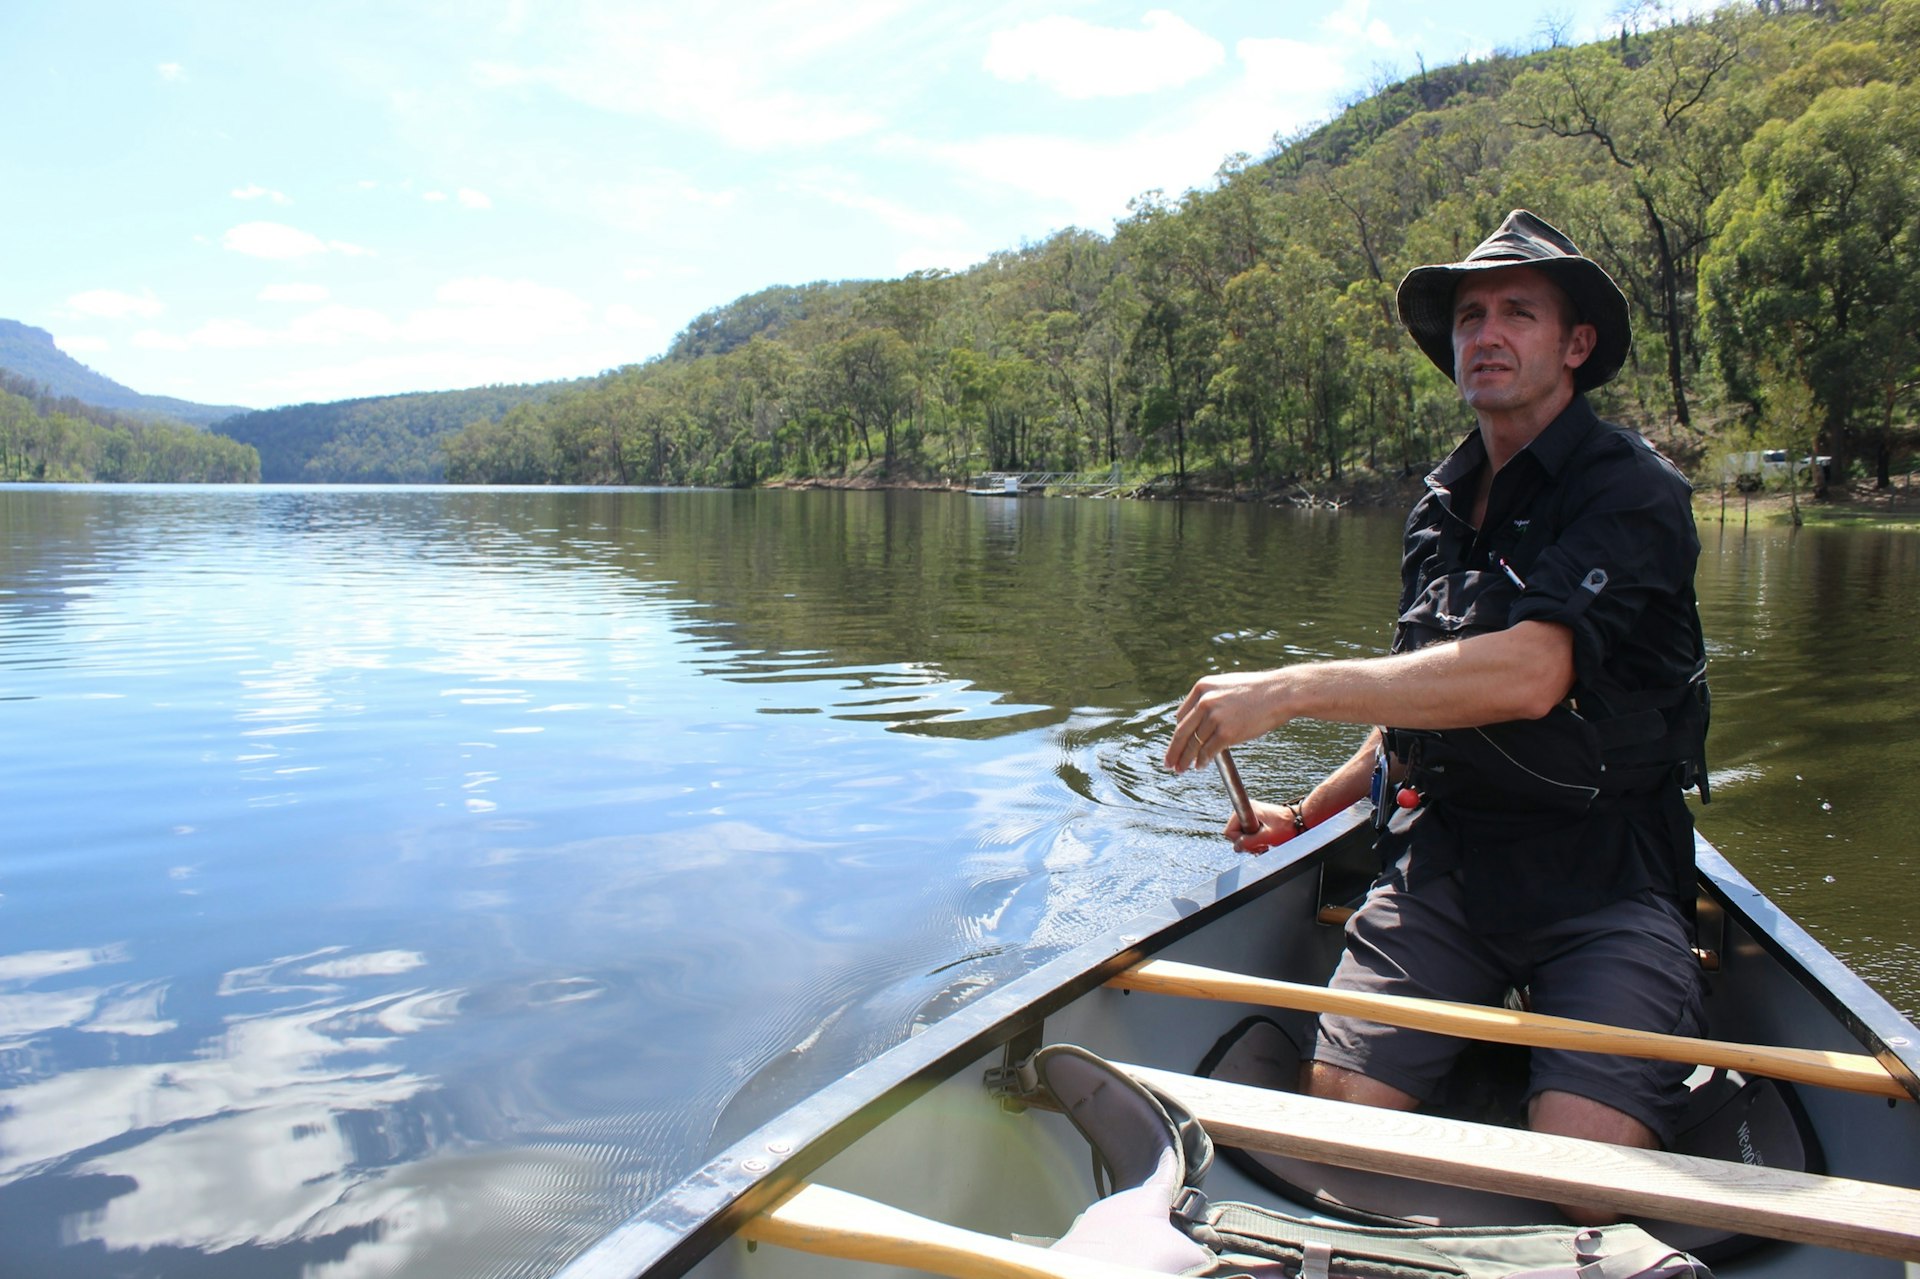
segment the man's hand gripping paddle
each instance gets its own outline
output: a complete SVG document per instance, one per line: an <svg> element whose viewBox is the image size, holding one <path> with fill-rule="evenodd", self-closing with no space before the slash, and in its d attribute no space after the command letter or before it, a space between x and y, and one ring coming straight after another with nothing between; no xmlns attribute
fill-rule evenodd
<svg viewBox="0 0 1920 1279"><path fill-rule="evenodd" d="M1261 822L1254 809L1229 750L1224 748L1216 755L1216 764L1227 790L1242 832L1250 836L1261 829ZM1256 845L1248 844L1248 851L1261 852L1271 847L1270 842Z"/></svg>

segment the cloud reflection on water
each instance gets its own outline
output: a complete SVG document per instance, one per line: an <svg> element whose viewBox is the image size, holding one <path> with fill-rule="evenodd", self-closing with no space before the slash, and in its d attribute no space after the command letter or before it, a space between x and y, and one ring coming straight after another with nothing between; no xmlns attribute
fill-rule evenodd
<svg viewBox="0 0 1920 1279"><path fill-rule="evenodd" d="M343 1001L344 981L400 975L425 964L425 957L405 950L354 954L333 948L226 973L218 984L220 998L294 1000L295 1007L229 1016L221 1034L169 1059L76 1067L0 1089L0 1187L39 1177L68 1183L59 1231L65 1244L95 1242L113 1250L190 1249L210 1254L243 1245L269 1248L352 1234L371 1240L391 1233L396 1191L379 1189L396 1158L417 1160L435 1143L432 1133L400 1111L435 1086L432 1078L385 1059L399 1038L456 1017L463 997L457 990L414 989ZM0 1015L5 1047L20 1049L61 1031L154 1036L175 1026L158 1015L166 992L164 984L136 983L44 991L19 988L123 959L116 947L94 952L0 956ZM146 1051L121 1044L109 1057L141 1056ZM334 1265L331 1274L377 1273Z"/></svg>

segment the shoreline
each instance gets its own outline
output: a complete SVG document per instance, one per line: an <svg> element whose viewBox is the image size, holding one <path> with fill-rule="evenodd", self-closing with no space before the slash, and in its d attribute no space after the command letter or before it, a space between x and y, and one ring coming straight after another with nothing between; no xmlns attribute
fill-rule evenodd
<svg viewBox="0 0 1920 1279"><path fill-rule="evenodd" d="M1817 501L1803 493L1797 502L1801 527L1865 527L1920 532L1920 489L1912 485L1913 475L1897 477L1889 489L1876 489L1870 481L1857 481L1839 496ZM1746 494L1719 487L1700 487L1695 490L1693 504L1697 523L1782 525L1794 522L1795 501L1792 495L1773 492Z"/></svg>
<svg viewBox="0 0 1920 1279"><path fill-rule="evenodd" d="M1408 508L1422 490L1421 478L1372 477L1309 489L1299 482L1263 490L1224 488L1194 483L1181 490L1156 490L1151 481L1116 486L1126 491L1115 496L1122 500L1256 503L1269 506L1336 510L1347 506ZM891 490L966 493L965 482L911 478L881 478L869 475L787 478L762 482L752 487L763 489L865 491ZM1028 493L1019 495L1028 498L1045 495Z"/></svg>
<svg viewBox="0 0 1920 1279"><path fill-rule="evenodd" d="M1310 489L1298 484L1263 490L1237 490L1191 484L1186 490L1150 492L1144 483L1121 495L1124 500L1249 503L1295 509L1382 508L1408 510L1422 491L1421 478L1371 477ZM1911 475L1898 477L1889 489L1875 489L1869 481L1856 482L1848 492L1819 502L1803 494L1798 503L1802 526L1852 527L1861 526L1920 531L1920 490ZM1794 500L1790 494L1771 492L1751 494L1702 485L1694 489L1693 504L1697 524L1786 524L1793 520ZM754 486L769 489L817 489L851 491L903 490L965 493L964 484L950 481L860 475L839 477L782 478Z"/></svg>

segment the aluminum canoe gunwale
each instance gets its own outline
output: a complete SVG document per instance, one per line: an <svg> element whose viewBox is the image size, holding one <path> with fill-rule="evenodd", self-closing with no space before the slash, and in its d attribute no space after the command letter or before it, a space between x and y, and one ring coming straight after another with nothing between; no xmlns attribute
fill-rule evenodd
<svg viewBox="0 0 1920 1279"><path fill-rule="evenodd" d="M750 1217L769 1207L828 1160L943 1080L1102 984L1117 972L1196 931L1214 919L1316 868L1328 847L1370 819L1356 807L1262 857L1245 859L1217 878L1064 953L947 1016L794 1106L723 1151L569 1262L555 1279L670 1279L685 1273Z"/></svg>
<svg viewBox="0 0 1920 1279"><path fill-rule="evenodd" d="M1908 1019L1755 886L1702 837L1696 836L1696 868L1711 897L1868 1052L1876 1057L1913 1098L1920 1101L1920 1034Z"/></svg>
<svg viewBox="0 0 1920 1279"><path fill-rule="evenodd" d="M1369 822L1363 806L1357 806L1264 857L1245 859L1220 876L1061 955L967 1005L802 1101L710 1159L568 1263L556 1279L677 1279L734 1234L743 1221L771 1206L836 1155L953 1074L1105 983L1115 973L1156 953L1260 896L1317 870L1332 849ZM1920 1099L1920 1034L1905 1017L1748 881L1705 838L1697 838L1696 861L1702 886L1721 909L1909 1090Z"/></svg>

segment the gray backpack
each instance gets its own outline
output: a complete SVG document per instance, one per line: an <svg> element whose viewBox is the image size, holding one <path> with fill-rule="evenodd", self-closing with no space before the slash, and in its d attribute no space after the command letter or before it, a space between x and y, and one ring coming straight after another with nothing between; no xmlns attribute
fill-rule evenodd
<svg viewBox="0 0 1920 1279"><path fill-rule="evenodd" d="M1050 1045L1036 1053L1029 1064L1038 1082L1090 1144L1100 1198L1053 1247L1069 1253L1177 1274L1209 1276L1255 1275L1291 1279L1712 1279L1706 1266L1630 1224L1591 1228L1569 1226L1403 1227L1350 1224L1297 1216L1280 1210L1237 1202L1210 1203L1199 1188L1213 1155L1211 1139L1179 1103L1076 1045Z"/></svg>

